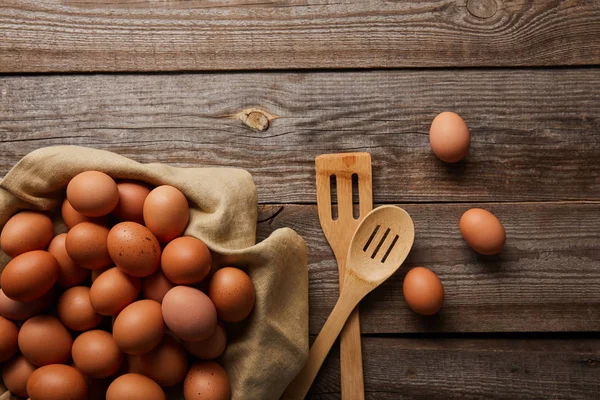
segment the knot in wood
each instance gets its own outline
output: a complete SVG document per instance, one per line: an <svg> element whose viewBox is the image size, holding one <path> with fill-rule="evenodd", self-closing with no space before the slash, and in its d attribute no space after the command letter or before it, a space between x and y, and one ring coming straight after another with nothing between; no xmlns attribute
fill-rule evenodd
<svg viewBox="0 0 600 400"><path fill-rule="evenodd" d="M496 0L467 0L467 9L469 13L478 18L485 19L490 18L496 14L497 10L497 5Z"/></svg>
<svg viewBox="0 0 600 400"><path fill-rule="evenodd" d="M278 117L278 116L256 108L252 108L248 109L244 109L232 117L241 121L248 126L259 131L265 131L270 127L270 122Z"/></svg>

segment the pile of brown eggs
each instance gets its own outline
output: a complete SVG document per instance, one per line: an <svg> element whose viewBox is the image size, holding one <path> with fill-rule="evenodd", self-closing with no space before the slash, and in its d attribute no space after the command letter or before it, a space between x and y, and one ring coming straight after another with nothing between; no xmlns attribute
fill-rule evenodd
<svg viewBox="0 0 600 400"><path fill-rule="evenodd" d="M69 182L61 211L63 221L70 230L55 236L51 217L43 213L30 211L17 212L5 225L0 236L1 249L11 257L0 278L0 360L3 364L2 381L13 394L36 400L65 399L86 399L98 381L110 382L106 394L106 400L166 399L163 388L183 384L185 400L230 399L230 383L224 368L215 361L225 350L227 341L224 323L240 322L248 317L254 307L255 293L252 281L244 271L233 267L214 269L210 249L197 238L183 235L190 218L189 202L179 189L166 185L151 188L140 182L117 182L103 172L87 171L77 175Z"/></svg>

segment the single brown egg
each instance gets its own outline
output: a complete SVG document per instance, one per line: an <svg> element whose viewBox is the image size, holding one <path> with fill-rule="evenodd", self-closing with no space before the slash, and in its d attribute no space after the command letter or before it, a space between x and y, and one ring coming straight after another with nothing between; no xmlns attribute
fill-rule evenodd
<svg viewBox="0 0 600 400"><path fill-rule="evenodd" d="M68 255L75 262L82 267L90 270L101 269L110 265L111 261L107 246L107 240L109 232L108 227L88 222L82 222L71 229L67 235L65 244Z"/></svg>
<svg viewBox="0 0 600 400"><path fill-rule="evenodd" d="M493 255L499 253L504 246L506 238L504 227L495 215L486 210L479 208L472 208L464 213L460 219L459 228L464 239L471 248L477 252L484 255Z"/></svg>
<svg viewBox="0 0 600 400"><path fill-rule="evenodd" d="M26 385L30 375L37 367L27 361L23 356L20 355L13 358L5 364L2 370L2 380L7 389L13 394L19 396L24 397L28 396Z"/></svg>
<svg viewBox="0 0 600 400"><path fill-rule="evenodd" d="M74 363L79 370L88 377L97 379L106 378L114 374L118 371L122 364L124 357L111 334L102 330L92 330L83 333L76 338L72 347L72 355Z"/></svg>
<svg viewBox="0 0 600 400"><path fill-rule="evenodd" d="M142 292L144 297L148 299L156 301L162 304L162 301L167 292L175 286L175 284L169 281L163 273L161 268L158 268L155 273L147 277L142 279Z"/></svg>
<svg viewBox="0 0 600 400"><path fill-rule="evenodd" d="M208 292L209 296L216 308L219 319L228 322L238 322L244 320L250 313L254 307L255 299L255 290L251 279L245 272L239 269L231 267L224 267L215 272L210 282Z"/></svg>
<svg viewBox="0 0 600 400"><path fill-rule="evenodd" d="M136 363L142 374L149 377L163 387L170 387L182 382L188 371L188 363L185 351L181 344L174 338L169 335L165 335L161 343L148 353L142 355L136 356L138 359Z"/></svg>
<svg viewBox="0 0 600 400"><path fill-rule="evenodd" d="M225 370L220 364L210 361L201 361L192 365L184 381L184 395L186 400L229 400L231 395L231 391L229 379Z"/></svg>
<svg viewBox="0 0 600 400"><path fill-rule="evenodd" d="M409 307L416 313L424 315L432 315L438 312L442 306L444 301L444 289L442 284L438 277L431 271L423 267L415 267L408 272L404 280L403 287L404 298Z"/></svg>
<svg viewBox="0 0 600 400"><path fill-rule="evenodd" d="M449 163L454 163L460 161L467 155L470 145L470 132L464 120L458 115L452 112L443 112L435 117L431 125L430 132L430 143L432 150L437 157L443 161Z"/></svg>
<svg viewBox="0 0 600 400"><path fill-rule="evenodd" d="M212 360L217 358L225 351L227 343L226 331L221 323L218 323L216 330L209 338L202 341L194 342L190 342L182 341L183 346L189 353L198 358L204 360Z"/></svg>
<svg viewBox="0 0 600 400"><path fill-rule="evenodd" d="M126 307L117 317L113 326L113 336L120 349L125 353L132 355L140 355L148 352L157 346L163 338L165 331L165 326L162 315L160 303L150 300L139 300Z"/></svg>
<svg viewBox="0 0 600 400"><path fill-rule="evenodd" d="M57 314L62 323L69 329L80 332L89 330L99 325L102 320L102 315L98 314L91 305L90 296L90 288L83 286L78 286L66 290L59 298L57 306Z"/></svg>
<svg viewBox="0 0 600 400"><path fill-rule="evenodd" d="M19 329L16 324L9 320L1 316L0 317L0 362L3 362L11 358L17 352L18 348L18 339Z"/></svg>
<svg viewBox="0 0 600 400"><path fill-rule="evenodd" d="M76 369L70 366L57 364L43 366L37 369L31 374L27 382L27 392L32 400L86 400L88 393L88 386L82 374Z"/></svg>
<svg viewBox="0 0 600 400"><path fill-rule="evenodd" d="M206 245L200 240L194 237L186 236L174 239L167 244L162 253L161 262L162 269L166 277L173 283L183 285L192 285L200 282L210 273L212 260L210 251Z"/></svg>
<svg viewBox="0 0 600 400"><path fill-rule="evenodd" d="M121 222L113 227L108 234L108 251L112 260L118 268L130 275L138 277L145 277L150 275L156 271L160 264L161 250L159 242L151 231L142 225L134 222Z"/></svg>
<svg viewBox="0 0 600 400"><path fill-rule="evenodd" d="M87 279L89 275L89 271L78 266L69 256L66 250L66 239L67 235L66 233L62 233L53 238L48 247L48 252L54 256L57 259L59 267L59 276L57 281L57 285L63 288L69 288L80 284Z"/></svg>
<svg viewBox="0 0 600 400"><path fill-rule="evenodd" d="M7 221L2 230L0 236L0 246L5 253L11 257L15 257L26 252L37 250L45 250L55 234L51 219L46 215L42 213L30 211L23 211L14 215Z"/></svg>
<svg viewBox="0 0 600 400"><path fill-rule="evenodd" d="M162 306L162 311L164 320L169 329L180 339L188 341L198 341L206 339L214 333L217 325L217 313L215 307L209 298L204 293L197 289L185 286L176 286L167 293L163 299Z"/></svg>
<svg viewBox="0 0 600 400"><path fill-rule="evenodd" d="M111 268L100 275L92 284L90 291L90 301L92 306L97 313L107 316L114 316L119 314L123 309L136 300L140 291L141 284L139 279L126 274L118 268Z"/></svg>
<svg viewBox="0 0 600 400"><path fill-rule="evenodd" d="M144 184L133 182L119 182L117 186L119 193L119 202L113 212L120 221L132 221L140 224L144 224L143 213L143 206L146 198L150 192L150 189Z"/></svg>
<svg viewBox="0 0 600 400"><path fill-rule="evenodd" d="M13 300L6 296L0 287L0 315L12 320L19 321L25 320L40 313L52 304L54 297L54 291L52 289L43 296L42 297L31 302L20 302Z"/></svg>
<svg viewBox="0 0 600 400"><path fill-rule="evenodd" d="M11 299L21 302L30 302L40 298L50 291L59 276L59 266L55 257L51 254L45 251L39 250L36 250L18 255L7 264L0 277L0 284L5 295Z"/></svg>
<svg viewBox="0 0 600 400"><path fill-rule="evenodd" d="M62 364L69 361L71 354L71 348L73 341L71 335L61 322L55 316L45 315L40 315L31 318L24 323L19 331L18 342L20 351L27 360L36 366L40 366L52 364Z"/></svg>
<svg viewBox="0 0 600 400"><path fill-rule="evenodd" d="M152 231L159 241L166 243L182 235L186 229L189 219L189 208L188 201L180 190L172 186L167 185L163 185L152 190L145 200L143 211L145 225Z"/></svg>
<svg viewBox="0 0 600 400"><path fill-rule="evenodd" d="M165 394L162 388L155 382L146 376L134 373L128 373L117 378L112 382L107 391L105 400L166 400Z"/></svg>
<svg viewBox="0 0 600 400"><path fill-rule="evenodd" d="M77 212L72 206L66 198L65 198L62 204L61 209L61 215L64 222L66 226L70 229L76 225L82 222L90 222L95 223L101 225L106 225L107 221L106 216L100 217L87 217Z"/></svg>
<svg viewBox="0 0 600 400"><path fill-rule="evenodd" d="M68 201L75 210L81 214L88 217L100 217L109 214L116 207L119 200L119 194L116 182L111 177L104 173L97 171L85 171L72 178L67 187L66 193Z"/></svg>

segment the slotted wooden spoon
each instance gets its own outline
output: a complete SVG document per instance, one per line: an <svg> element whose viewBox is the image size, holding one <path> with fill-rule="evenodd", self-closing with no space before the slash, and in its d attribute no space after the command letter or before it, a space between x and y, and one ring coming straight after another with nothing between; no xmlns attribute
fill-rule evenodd
<svg viewBox="0 0 600 400"><path fill-rule="evenodd" d="M353 236L348 254L343 287L336 305L333 310L310 350L307 363L285 391L282 399L291 400L302 400L309 390L322 364L352 311L365 296L391 276L399 268L406 258L412 246L414 239L414 226L412 220L406 211L396 206L383 206L375 209L365 217Z"/></svg>
<svg viewBox="0 0 600 400"><path fill-rule="evenodd" d="M340 291L343 286L343 281L348 251L353 234L360 223L372 209L372 178L371 157L369 153L354 153L326 154L317 157L315 161L316 173L316 185L318 214L322 229L334 253L338 266ZM364 383L361 346L360 327L358 309L354 309L342 331L340 342L340 386L342 400L364 400ZM338 217L334 220L332 216L332 208L330 179L333 175L336 181L338 206ZM353 217L353 197L352 178L354 174L358 177L359 213L358 218Z"/></svg>

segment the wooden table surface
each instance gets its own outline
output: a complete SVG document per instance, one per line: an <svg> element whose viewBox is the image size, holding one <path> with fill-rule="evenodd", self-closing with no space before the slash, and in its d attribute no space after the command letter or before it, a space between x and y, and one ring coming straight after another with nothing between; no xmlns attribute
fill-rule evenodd
<svg viewBox="0 0 600 400"><path fill-rule="evenodd" d="M547 398L598 399L600 388L600 0L473 0L381 1L372 0L196 1L3 0L0 6L0 176L27 153L43 146L74 144L110 150L142 162L161 162L181 166L213 165L243 167L252 173L258 187L260 206L259 240L280 227L292 227L306 239L309 248L310 334L317 334L337 299L337 266L319 225L316 209L314 160L317 154L366 150L372 154L375 204L401 204L414 218L417 239L404 269L360 304L367 399ZM457 165L445 165L431 154L427 133L434 115L448 109L463 115L473 135L468 157ZM462 212L477 205L493 211L505 225L508 240L500 256L479 257L462 241L457 224ZM446 289L445 306L437 316L425 318L412 313L404 303L401 287L405 271L419 264L436 271ZM333 350L311 391L310 399L339 399L339 350Z"/></svg>

